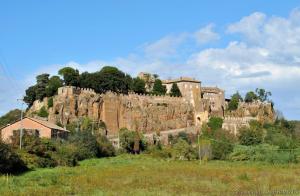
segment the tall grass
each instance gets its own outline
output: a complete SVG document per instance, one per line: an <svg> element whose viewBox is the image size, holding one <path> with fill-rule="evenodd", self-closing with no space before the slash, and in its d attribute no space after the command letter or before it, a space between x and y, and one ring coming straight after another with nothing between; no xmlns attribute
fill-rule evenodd
<svg viewBox="0 0 300 196"><path fill-rule="evenodd" d="M8 177L4 175L0 177L0 195L68 195L72 194L79 195L241 195L250 191L262 191L266 192L274 190L299 190L300 195L300 165L295 164L275 165L261 164L263 163L213 161L200 165L199 161L171 161L155 159L145 155L134 156L132 155L124 155L112 158L93 159L80 162L80 166L72 168L66 167L60 167L52 169L39 169L35 171L28 172L20 176L10 176Z"/></svg>

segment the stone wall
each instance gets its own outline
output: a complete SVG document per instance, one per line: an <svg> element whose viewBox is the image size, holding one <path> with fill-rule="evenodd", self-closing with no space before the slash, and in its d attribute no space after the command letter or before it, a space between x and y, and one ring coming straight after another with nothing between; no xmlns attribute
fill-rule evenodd
<svg viewBox="0 0 300 196"><path fill-rule="evenodd" d="M140 95L132 93L127 95L117 94L108 91L106 94L98 94L90 89L81 89L73 87L63 87L58 90L58 95L53 97L53 107L48 109L49 113L48 120L54 123L60 123L64 125L69 123L76 122L82 118L87 117L96 122L104 121L107 127L109 135L117 135L119 128L127 128L131 130L137 130L145 133L183 128L192 126L195 124L194 117L194 107L184 98L180 97L158 96ZM34 106L27 115L31 115L34 114L35 108ZM40 108L43 104L46 106L46 100L41 103L39 102Z"/></svg>

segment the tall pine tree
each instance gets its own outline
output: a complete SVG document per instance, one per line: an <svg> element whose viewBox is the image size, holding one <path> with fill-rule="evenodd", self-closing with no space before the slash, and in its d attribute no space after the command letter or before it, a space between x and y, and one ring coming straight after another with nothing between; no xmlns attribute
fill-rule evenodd
<svg viewBox="0 0 300 196"><path fill-rule="evenodd" d="M182 95L178 86L177 83L173 83L172 88L171 86L170 96L177 97L181 97Z"/></svg>

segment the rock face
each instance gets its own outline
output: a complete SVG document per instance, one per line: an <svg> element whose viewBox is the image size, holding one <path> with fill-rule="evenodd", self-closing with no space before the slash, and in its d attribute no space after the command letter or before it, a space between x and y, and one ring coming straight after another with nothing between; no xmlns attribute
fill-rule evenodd
<svg viewBox="0 0 300 196"><path fill-rule="evenodd" d="M48 120L54 123L60 122L61 124L65 125L72 122L76 122L83 117L87 117L96 122L105 122L109 135L117 135L119 128L127 128L131 130L137 130L146 133L189 127L194 125L194 111L192 106L183 98L163 96L149 96L133 94L125 95L118 95L111 92L104 94L96 94L92 89L80 89L72 87L64 87L59 89L58 95L53 97L53 107L48 109L49 113ZM28 113L29 115L41 108L48 101L36 101Z"/></svg>

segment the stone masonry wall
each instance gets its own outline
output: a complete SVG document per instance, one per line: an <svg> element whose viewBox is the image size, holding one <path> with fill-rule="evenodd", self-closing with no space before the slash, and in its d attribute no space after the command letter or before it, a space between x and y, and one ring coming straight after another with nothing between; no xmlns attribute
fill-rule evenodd
<svg viewBox="0 0 300 196"><path fill-rule="evenodd" d="M82 118L87 117L96 122L104 121L107 127L109 135L117 135L119 128L127 128L131 130L137 130L146 133L158 131L163 131L173 129L185 128L194 125L194 110L192 105L183 98L164 96L153 96L132 94L124 95L119 95L108 91L106 94L98 94L90 89L83 89L72 87L63 87L58 90L58 95L53 97L53 107L48 108L49 114L48 120L54 123L60 122L61 124L65 125L72 122L76 122ZM29 116L35 112L37 108L37 104L40 107L47 104L46 100L42 102L36 101L28 113Z"/></svg>

